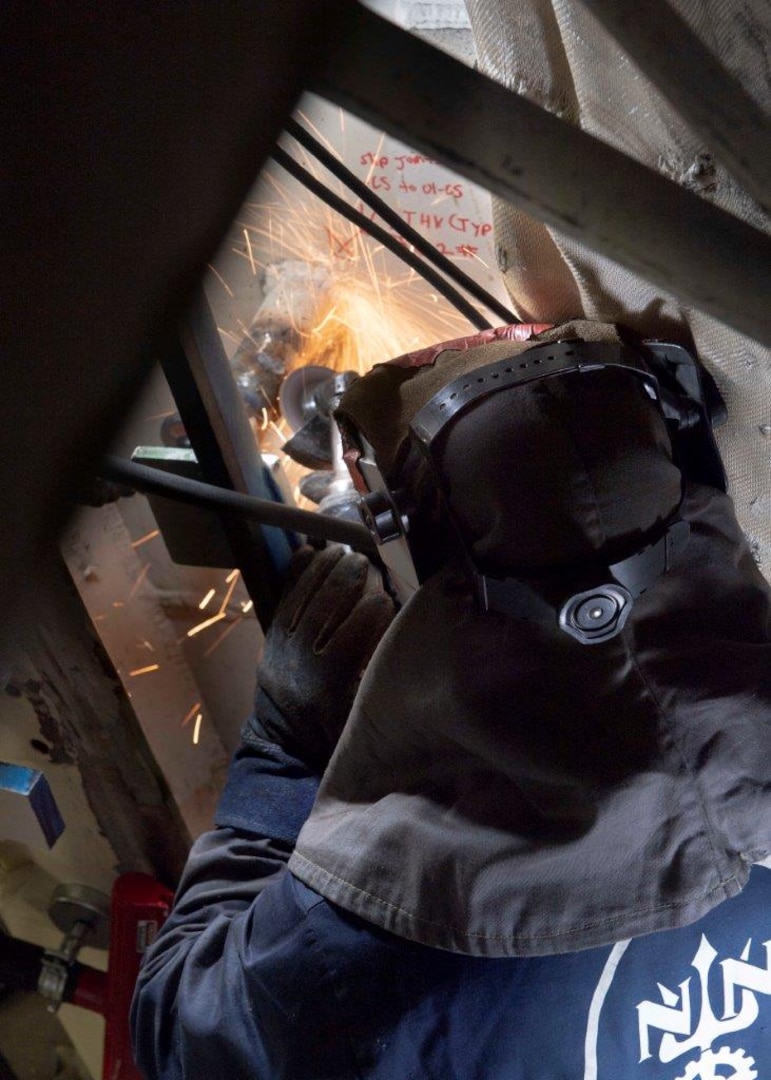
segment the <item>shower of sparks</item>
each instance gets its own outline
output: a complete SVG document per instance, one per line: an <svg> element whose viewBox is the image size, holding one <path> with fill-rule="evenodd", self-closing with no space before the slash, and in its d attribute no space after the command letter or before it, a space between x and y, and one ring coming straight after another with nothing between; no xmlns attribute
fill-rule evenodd
<svg viewBox="0 0 771 1080"><path fill-rule="evenodd" d="M214 274L228 294L230 298L234 298L234 293L230 287L215 267L210 264L207 264L207 268Z"/></svg>
<svg viewBox="0 0 771 1080"><path fill-rule="evenodd" d="M241 609L244 614L248 613L253 607L253 602L254 601L250 600L245 602L241 604Z"/></svg>
<svg viewBox="0 0 771 1080"><path fill-rule="evenodd" d="M160 531L156 529L149 532L135 541L132 542L131 547L135 549L160 535Z"/></svg>
<svg viewBox="0 0 771 1080"><path fill-rule="evenodd" d="M238 577L240 573L240 569L234 569L229 573L225 579L226 583L230 583Z"/></svg>
<svg viewBox="0 0 771 1080"><path fill-rule="evenodd" d="M188 713L183 720L181 724L182 729L187 726L187 725L193 717L201 708L201 702L197 701L191 708Z"/></svg>
<svg viewBox="0 0 771 1080"><path fill-rule="evenodd" d="M216 588L211 588L202 599L198 605L199 609L202 610L206 608L209 603L216 593Z"/></svg>
<svg viewBox="0 0 771 1080"><path fill-rule="evenodd" d="M193 734L192 741L194 745L197 745L199 741L200 731L203 717L201 712L196 717Z"/></svg>
<svg viewBox="0 0 771 1080"><path fill-rule="evenodd" d="M145 563L142 568L128 595L128 601L131 601L138 592L146 578L150 568L150 563Z"/></svg>
<svg viewBox="0 0 771 1080"><path fill-rule="evenodd" d="M198 624L189 630L187 632L186 636L191 638L210 626L227 617L224 611L220 611L218 614Z"/></svg>
<svg viewBox="0 0 771 1080"><path fill-rule="evenodd" d="M130 677L134 677L157 671L161 667L157 663L133 670L128 673Z"/></svg>
<svg viewBox="0 0 771 1080"><path fill-rule="evenodd" d="M220 645L224 640L243 620L243 616L239 615L230 623L226 627L214 641L207 648L203 654L205 658L209 657Z"/></svg>
<svg viewBox="0 0 771 1080"><path fill-rule="evenodd" d="M412 271L394 271L394 257L354 225L332 211L294 182L282 182L283 173L264 173L264 201L245 205L238 224L268 263L277 264L287 260L298 260L313 271L303 283L305 296L299 306L288 303L287 319L301 344L291 366L315 364L364 374L375 364L443 339L457 338L471 329L467 320L443 300L429 303L430 288ZM374 158L379 158L383 142L381 137ZM317 176L324 171L308 162ZM302 120L312 128L306 116Z"/></svg>

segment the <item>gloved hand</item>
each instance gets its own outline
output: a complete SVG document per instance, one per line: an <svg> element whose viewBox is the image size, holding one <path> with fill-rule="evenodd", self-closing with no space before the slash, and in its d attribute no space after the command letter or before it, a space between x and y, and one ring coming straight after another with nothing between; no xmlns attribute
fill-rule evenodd
<svg viewBox="0 0 771 1080"><path fill-rule="evenodd" d="M255 714L246 729L279 745L286 751L319 770L325 769L346 720L364 670L395 613L394 603L384 591L378 574L363 554L347 554L340 546L329 546L319 553L305 547L294 556L282 599L266 638L263 656L258 668L258 689L255 702Z"/></svg>

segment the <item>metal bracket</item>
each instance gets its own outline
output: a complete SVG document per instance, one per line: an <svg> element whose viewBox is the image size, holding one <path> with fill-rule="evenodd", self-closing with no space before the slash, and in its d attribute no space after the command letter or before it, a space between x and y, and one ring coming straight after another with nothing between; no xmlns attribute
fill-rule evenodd
<svg viewBox="0 0 771 1080"><path fill-rule="evenodd" d="M38 983L38 992L46 999L50 1011L55 1012L65 998L69 986L75 975L75 960L83 944L104 950L109 946L110 898L99 891L79 884L67 884L58 887L52 896L48 911L53 922L65 935L58 949L45 951L42 961L42 967Z"/></svg>

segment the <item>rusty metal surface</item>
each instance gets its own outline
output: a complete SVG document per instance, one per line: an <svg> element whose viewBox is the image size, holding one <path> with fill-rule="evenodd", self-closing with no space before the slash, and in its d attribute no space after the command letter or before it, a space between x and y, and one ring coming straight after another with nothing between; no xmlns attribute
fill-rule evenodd
<svg viewBox="0 0 771 1080"><path fill-rule="evenodd" d="M322 95L449 166L519 208L629 268L666 291L763 343L771 343L771 238L523 98L516 95L360 6L347 17L345 34L327 58L323 73L312 85Z"/></svg>

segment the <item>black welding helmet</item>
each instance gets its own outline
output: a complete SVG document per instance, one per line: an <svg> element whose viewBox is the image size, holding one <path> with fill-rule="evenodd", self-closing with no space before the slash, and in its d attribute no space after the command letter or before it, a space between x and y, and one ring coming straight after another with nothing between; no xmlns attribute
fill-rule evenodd
<svg viewBox="0 0 771 1080"><path fill-rule="evenodd" d="M714 385L682 346L624 340L613 326L575 322L528 339L522 327L506 328L430 349L379 367L349 390L337 414L355 481L363 495L362 511L403 600L449 558L461 558L482 607L530 620L557 620L564 631L586 644L598 644L621 631L636 597L651 587L687 544L689 528L678 512L687 479L725 489L725 477L712 434L712 419L720 414L720 400Z"/></svg>

